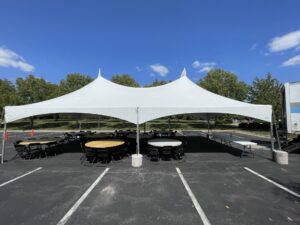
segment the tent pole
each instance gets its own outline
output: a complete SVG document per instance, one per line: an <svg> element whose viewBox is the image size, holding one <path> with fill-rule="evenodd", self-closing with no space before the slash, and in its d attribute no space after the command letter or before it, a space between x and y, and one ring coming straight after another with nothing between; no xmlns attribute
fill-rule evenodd
<svg viewBox="0 0 300 225"><path fill-rule="evenodd" d="M209 114L207 114L207 118L208 128L208 133L207 138L209 138L210 132L210 119Z"/></svg>
<svg viewBox="0 0 300 225"><path fill-rule="evenodd" d="M271 154L273 152L274 148L273 132L273 123L271 119L270 126L270 135L271 149Z"/></svg>
<svg viewBox="0 0 300 225"><path fill-rule="evenodd" d="M140 152L140 146L139 133L140 135L139 126L139 109L137 106L137 117L136 132L136 143L137 143L136 148L136 152L139 156Z"/></svg>
<svg viewBox="0 0 300 225"><path fill-rule="evenodd" d="M6 122L4 122L3 135L2 145L1 156L1 164L5 163L4 162L5 145L6 139L5 141L6 137L6 134L7 126Z"/></svg>
<svg viewBox="0 0 300 225"><path fill-rule="evenodd" d="M277 144L278 150L281 150L281 146L279 136L277 127L276 118L275 114L273 114L273 122L274 126L275 130L274 128L275 132L275 137Z"/></svg>
<svg viewBox="0 0 300 225"><path fill-rule="evenodd" d="M100 128L100 115L98 118L98 131Z"/></svg>

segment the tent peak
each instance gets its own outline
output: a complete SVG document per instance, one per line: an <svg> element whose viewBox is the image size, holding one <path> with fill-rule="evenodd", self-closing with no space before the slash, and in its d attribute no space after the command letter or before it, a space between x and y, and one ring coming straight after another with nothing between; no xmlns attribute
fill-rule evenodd
<svg viewBox="0 0 300 225"><path fill-rule="evenodd" d="M180 76L181 77L187 77L187 73L186 68L183 68L182 72Z"/></svg>
<svg viewBox="0 0 300 225"><path fill-rule="evenodd" d="M98 77L102 77L101 68L99 68L98 73Z"/></svg>

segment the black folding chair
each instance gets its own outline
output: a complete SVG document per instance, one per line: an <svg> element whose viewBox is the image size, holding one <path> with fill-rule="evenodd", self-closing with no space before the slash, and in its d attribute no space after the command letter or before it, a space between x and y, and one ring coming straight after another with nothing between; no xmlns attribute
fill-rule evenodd
<svg viewBox="0 0 300 225"><path fill-rule="evenodd" d="M161 152L161 156L163 160L170 160L172 157L172 153L173 147L171 146L164 146L163 148L162 146Z"/></svg>
<svg viewBox="0 0 300 225"><path fill-rule="evenodd" d="M110 149L110 151L111 155L114 160L121 160L123 156L122 153L122 145L120 146L118 146L112 149Z"/></svg>
<svg viewBox="0 0 300 225"><path fill-rule="evenodd" d="M71 142L76 141L75 133L73 136L71 133L65 133L64 136L67 141L68 139L68 142Z"/></svg>
<svg viewBox="0 0 300 225"><path fill-rule="evenodd" d="M45 155L47 157L52 155L53 156L57 154L58 148L57 148L58 146L56 142L51 142L49 143L43 144L42 147L43 152Z"/></svg>
<svg viewBox="0 0 300 225"><path fill-rule="evenodd" d="M17 153L17 155L18 155L23 159L28 159L29 157L29 155L27 147L24 145L20 145L19 142L22 142L20 141L18 142L15 142L14 145L15 149Z"/></svg>
<svg viewBox="0 0 300 225"><path fill-rule="evenodd" d="M97 151L95 149L86 147L84 149L84 156L83 154L81 163L84 164L84 161L86 161L90 163L95 163L97 160Z"/></svg>
<svg viewBox="0 0 300 225"><path fill-rule="evenodd" d="M56 148L56 152L59 153L63 153L65 147L69 142L67 138L62 138L58 140Z"/></svg>
<svg viewBox="0 0 300 225"><path fill-rule="evenodd" d="M121 152L122 158L125 157L129 157L131 153L130 152L130 142L129 140L125 140L125 142L122 146Z"/></svg>
<svg viewBox="0 0 300 225"><path fill-rule="evenodd" d="M159 161L159 150L160 149L150 146L147 147L148 155L151 161Z"/></svg>
<svg viewBox="0 0 300 225"><path fill-rule="evenodd" d="M16 145L20 143L21 141L22 143L22 140L18 140L14 142L14 145Z"/></svg>
<svg viewBox="0 0 300 225"><path fill-rule="evenodd" d="M29 158L31 159L36 157L40 157L42 151L41 144L37 143L33 143L28 145L28 150Z"/></svg>
<svg viewBox="0 0 300 225"><path fill-rule="evenodd" d="M96 152L97 161L100 161L102 163L109 163L111 161L112 157L112 155L111 155L109 150L105 149L97 149Z"/></svg>
<svg viewBox="0 0 300 225"><path fill-rule="evenodd" d="M177 160L181 160L183 158L184 154L184 147L182 146L177 146L179 147L174 147L172 148L172 152L173 158Z"/></svg>

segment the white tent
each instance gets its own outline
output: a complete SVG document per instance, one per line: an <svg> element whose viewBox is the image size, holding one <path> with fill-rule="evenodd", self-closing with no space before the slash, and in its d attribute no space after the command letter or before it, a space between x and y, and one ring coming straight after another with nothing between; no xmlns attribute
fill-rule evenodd
<svg viewBox="0 0 300 225"><path fill-rule="evenodd" d="M5 106L5 124L17 120L28 117L39 115L55 113L81 113L102 115L114 117L128 121L137 125L154 119L166 116L182 114L201 113L221 113L241 115L258 119L272 123L272 105L261 105L251 104L231 99L215 94L204 89L195 84L187 77L184 69L179 79L164 85L156 87L142 88L138 88L128 87L116 84L102 77L100 73L94 81L80 89L71 93L52 99L37 103L18 106Z"/></svg>

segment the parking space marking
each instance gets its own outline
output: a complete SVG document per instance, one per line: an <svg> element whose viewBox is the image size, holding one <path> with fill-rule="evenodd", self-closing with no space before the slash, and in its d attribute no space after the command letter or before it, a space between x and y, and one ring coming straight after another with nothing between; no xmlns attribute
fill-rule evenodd
<svg viewBox="0 0 300 225"><path fill-rule="evenodd" d="M204 212L195 196L194 195L188 184L183 175L178 167L176 167L177 172L182 182L190 197L201 219L204 225L211 225L211 224Z"/></svg>
<svg viewBox="0 0 300 225"><path fill-rule="evenodd" d="M80 205L85 199L89 194L101 180L107 172L108 172L109 168L106 168L99 176L94 182L86 191L78 200L72 207L65 215L57 224L58 225L63 225L67 223L67 222Z"/></svg>
<svg viewBox="0 0 300 225"><path fill-rule="evenodd" d="M30 171L22 175L10 180L5 182L1 184L0 183L0 187L2 187L19 179L24 177L37 171L41 169L42 169L42 167L38 167L37 169Z"/></svg>
<svg viewBox="0 0 300 225"><path fill-rule="evenodd" d="M250 172L267 181L271 183L281 189L299 198L300 198L300 194L297 193L291 190L276 182L256 172L252 170L247 167L245 167L243 168Z"/></svg>

